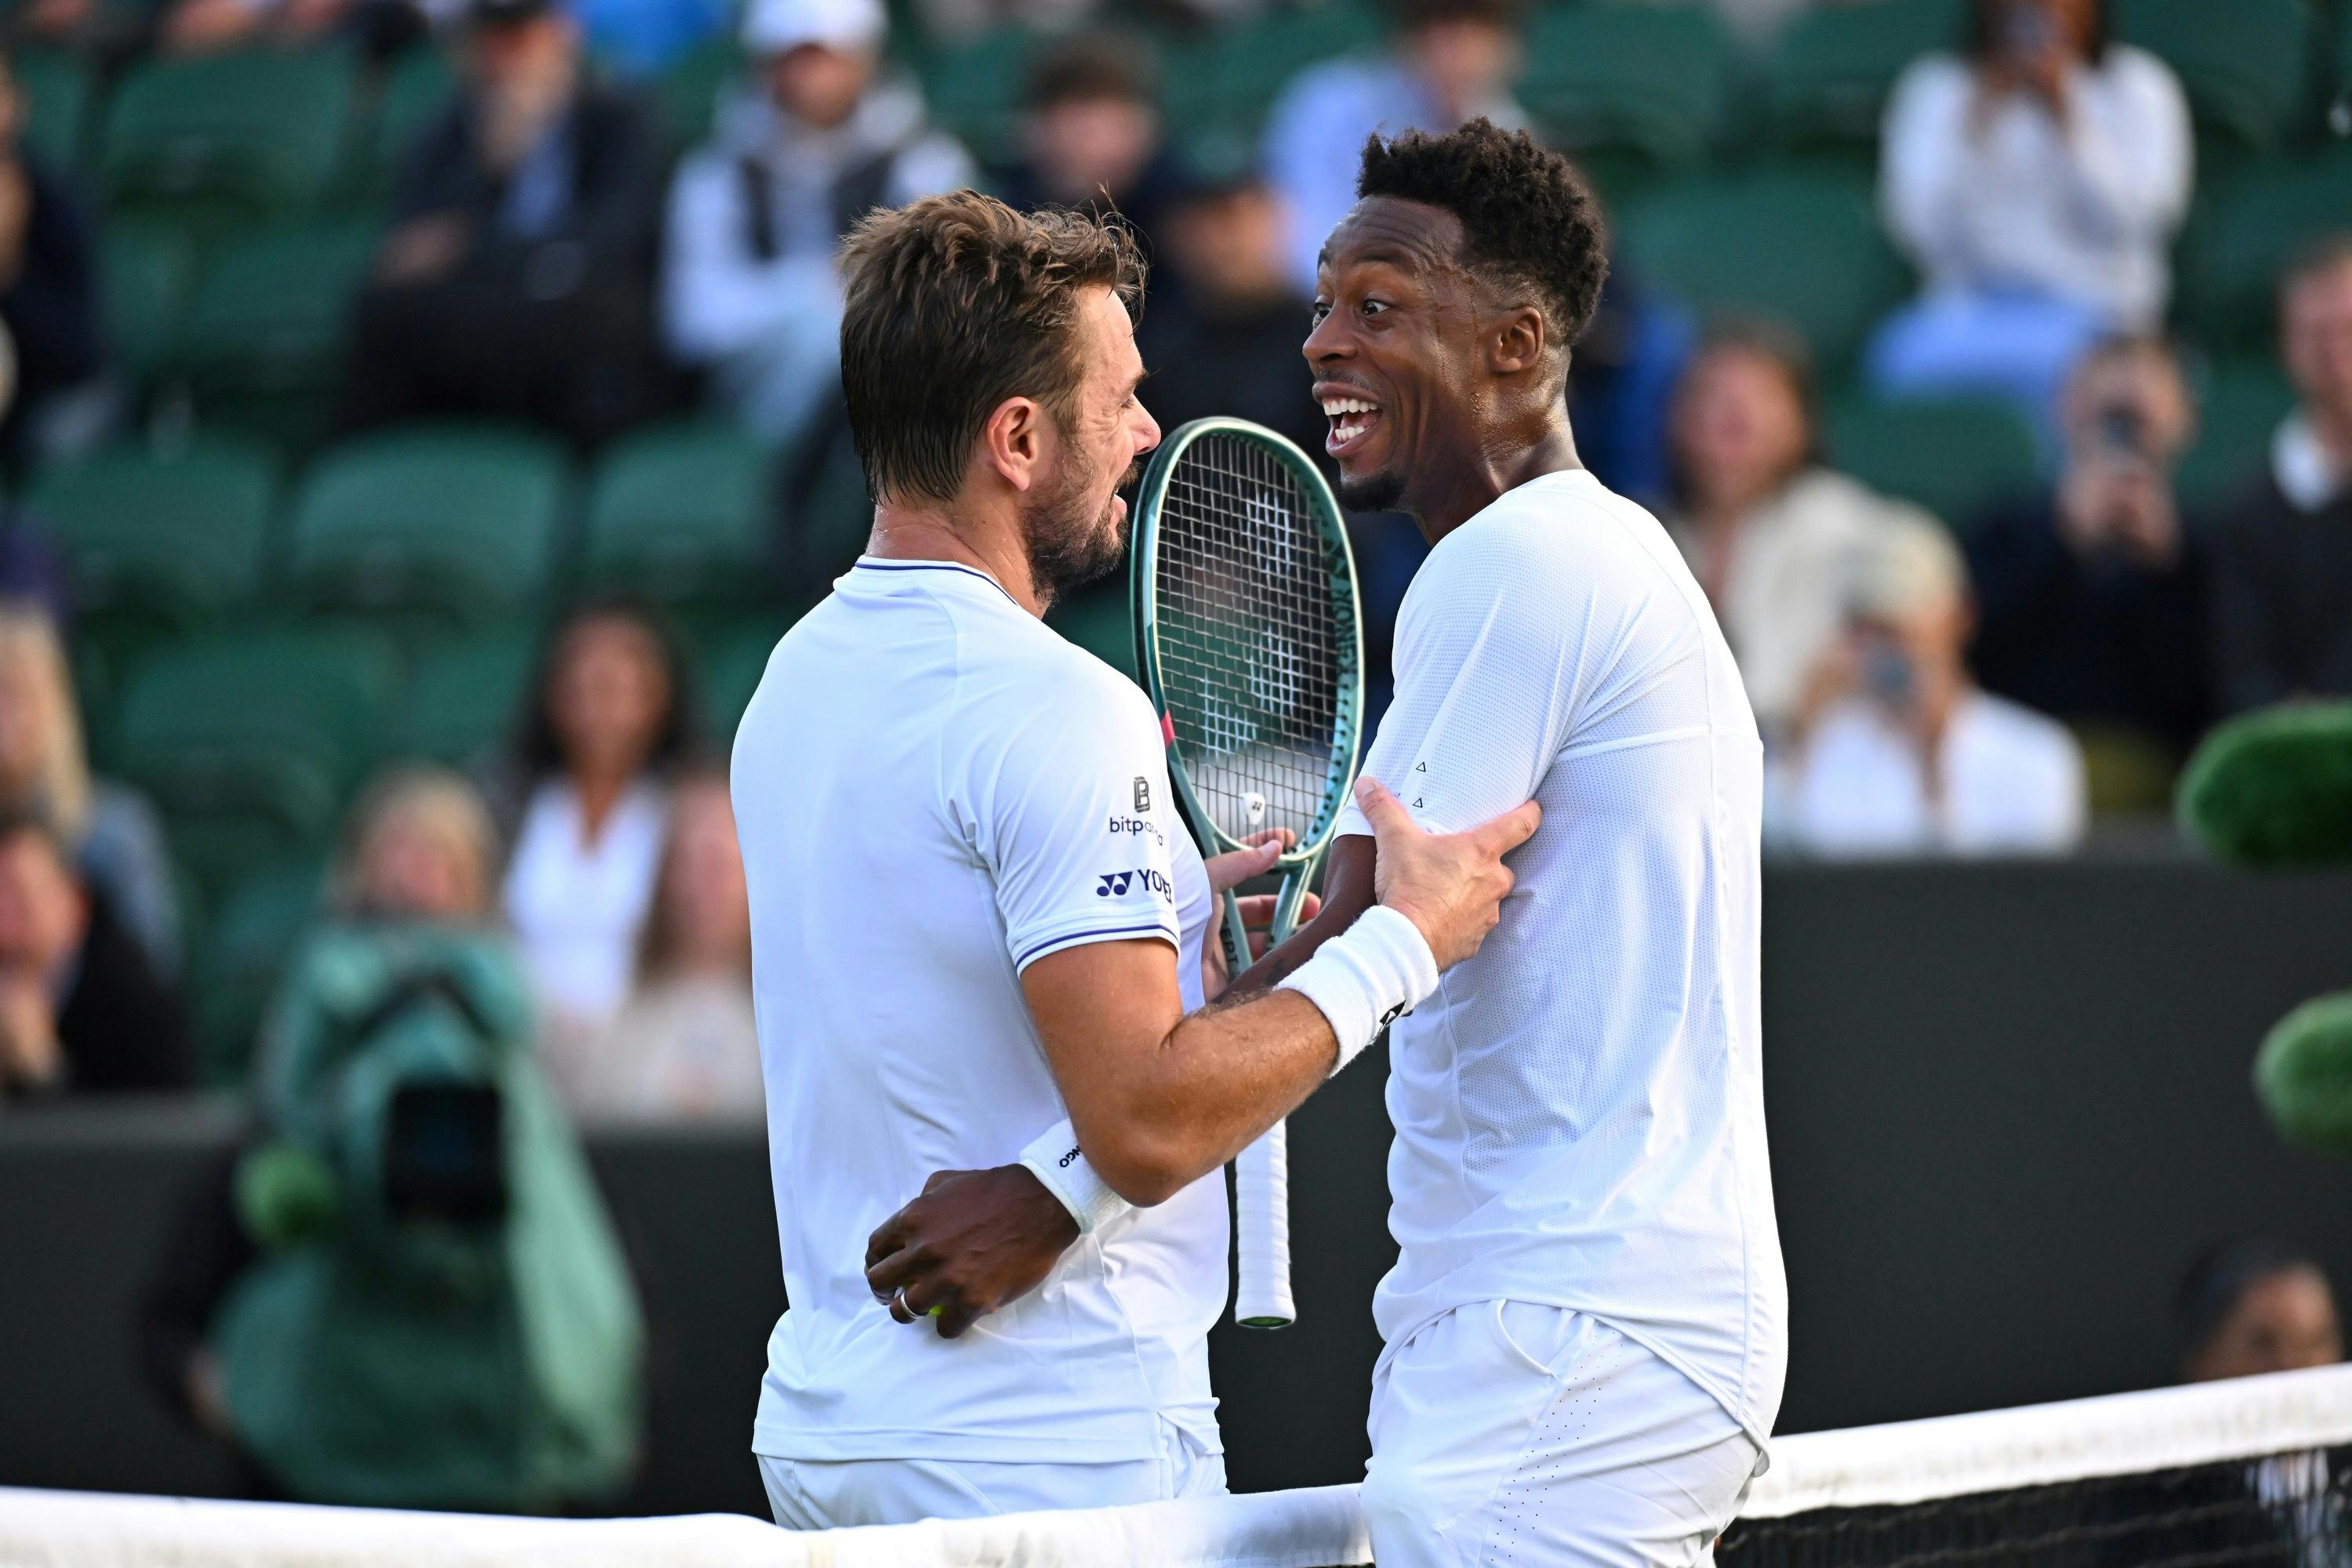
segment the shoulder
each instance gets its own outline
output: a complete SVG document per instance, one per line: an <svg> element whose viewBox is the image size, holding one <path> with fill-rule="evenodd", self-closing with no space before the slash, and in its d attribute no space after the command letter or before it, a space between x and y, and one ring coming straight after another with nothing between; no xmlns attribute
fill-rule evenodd
<svg viewBox="0 0 2352 1568"><path fill-rule="evenodd" d="M1899 73L1890 93L1887 111L1890 117L1956 108L1966 99L1974 75L1969 65L1957 54L1938 50L1918 58Z"/></svg>
<svg viewBox="0 0 2352 1568"><path fill-rule="evenodd" d="M2171 101L2184 101L2184 93L2178 75L2161 57L2129 43L2112 43L2093 74L2095 79L2123 91Z"/></svg>

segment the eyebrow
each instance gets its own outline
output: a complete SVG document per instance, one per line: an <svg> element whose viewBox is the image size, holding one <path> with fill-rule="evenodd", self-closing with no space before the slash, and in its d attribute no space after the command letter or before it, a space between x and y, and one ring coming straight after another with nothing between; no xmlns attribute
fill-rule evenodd
<svg viewBox="0 0 2352 1568"><path fill-rule="evenodd" d="M1432 264L1431 257L1402 245L1383 244L1357 253L1349 258L1355 263L1370 263L1388 265L1408 272L1416 272L1428 269ZM1327 245L1318 255L1318 268L1334 264L1330 250Z"/></svg>

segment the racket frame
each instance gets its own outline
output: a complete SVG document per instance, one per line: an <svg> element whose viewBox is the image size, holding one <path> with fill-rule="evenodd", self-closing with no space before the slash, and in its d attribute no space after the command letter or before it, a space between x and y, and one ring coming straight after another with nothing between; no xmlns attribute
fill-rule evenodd
<svg viewBox="0 0 2352 1568"><path fill-rule="evenodd" d="M1360 595L1344 515L1321 472L1302 450L1276 432L1239 418L1212 417L1186 423L1157 448L1139 484L1130 557L1130 585L1138 673L1160 721L1170 781L1190 829L1204 857L1249 847L1220 828L1196 793L1182 761L1161 667L1157 590L1161 514L1176 466L1202 437L1221 434L1243 436L1279 463L1305 492L1329 572L1331 601L1341 617L1333 750L1314 834L1279 856L1271 868L1282 876L1268 934L1270 949L1292 933L1316 869L1332 837L1360 764L1364 699L1364 659ZM1284 1258L1265 1285L1274 1294L1257 1316L1244 1316L1252 1270L1247 1268L1235 1311L1243 1327L1280 1328L1296 1320L1288 1286L1286 1128L1279 1121L1236 1161L1237 1212L1245 1232L1255 1206L1271 1202L1275 1241ZM1253 963L1237 893L1223 893L1220 922L1231 978L1238 978Z"/></svg>

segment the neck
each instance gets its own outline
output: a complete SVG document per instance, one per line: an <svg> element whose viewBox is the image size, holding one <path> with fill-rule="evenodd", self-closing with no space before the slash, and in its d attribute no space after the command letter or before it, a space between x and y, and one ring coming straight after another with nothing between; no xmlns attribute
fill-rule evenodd
<svg viewBox="0 0 2352 1568"><path fill-rule="evenodd" d="M1581 468L1567 415L1563 410L1549 413L1537 431L1520 440L1483 441L1466 461L1444 465L1449 481L1438 496L1420 498L1408 506L1425 538L1433 544L1507 492L1545 475Z"/></svg>
<svg viewBox="0 0 2352 1568"><path fill-rule="evenodd" d="M912 506L886 501L877 506L866 552L880 559L949 562L971 567L991 577L1024 609L1042 619L1049 603L1034 583L1017 521L1010 516L993 516L986 508L972 508L951 519L947 507L930 503Z"/></svg>

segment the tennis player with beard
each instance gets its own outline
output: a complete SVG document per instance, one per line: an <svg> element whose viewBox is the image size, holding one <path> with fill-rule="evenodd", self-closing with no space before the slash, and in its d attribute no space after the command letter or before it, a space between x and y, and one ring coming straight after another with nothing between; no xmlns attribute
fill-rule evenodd
<svg viewBox="0 0 2352 1568"><path fill-rule="evenodd" d="M843 363L848 414L877 508L867 553L778 645L737 737L731 786L751 900L754 987L788 1309L772 1335L753 1441L778 1521L803 1529L1148 1500L1223 1489L1204 1339L1225 1298L1227 1237L1220 1167L1374 1037L1382 1015L1422 1000L1491 928L1511 880L1500 857L1527 839L1539 814L1522 800L1468 834L1426 835L1384 791L1363 795L1381 843L1377 896L1281 988L1203 1011L1223 977L1205 932L1217 889L1266 867L1272 846L1202 864L1172 812L1157 716L1135 685L1042 625L1057 593L1118 564L1126 517L1116 489L1160 434L1141 405L1130 320L1143 269L1125 232L1072 214L1028 217L968 191L868 217L849 237ZM887 1218L919 1192L938 1245L905 1239Z"/></svg>
<svg viewBox="0 0 2352 1568"><path fill-rule="evenodd" d="M1411 512L1433 547L1404 597L1395 638L1395 694L1365 764L1429 831L1446 833L1532 795L1542 827L1509 858L1517 879L1494 936L1391 1032L1391 1227L1402 1251L1372 1303L1386 1344L1373 1378L1364 1507L1381 1568L1704 1563L1762 1461L1784 1382L1786 1302L1766 1148L1759 1030L1760 741L1733 660L1703 595L1657 521L1580 468L1564 402L1570 346L1591 317L1606 269L1596 207L1566 162L1481 120L1450 135L1372 139L1362 158L1359 203L1324 246L1307 357L1349 505ZM1329 857L1322 913L1234 988L1285 982L1374 900L1389 847L1351 813Z"/></svg>

